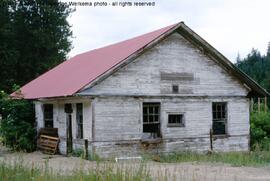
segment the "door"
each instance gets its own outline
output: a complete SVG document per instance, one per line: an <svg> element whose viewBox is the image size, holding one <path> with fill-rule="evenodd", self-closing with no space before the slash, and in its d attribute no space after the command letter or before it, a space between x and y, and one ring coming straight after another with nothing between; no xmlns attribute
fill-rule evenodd
<svg viewBox="0 0 270 181"><path fill-rule="evenodd" d="M72 153L73 146L72 129L72 112L73 112L72 108L72 104L65 104L65 111L67 119L66 124L66 139L67 139L66 143L67 148L67 152L66 152L67 154Z"/></svg>
<svg viewBox="0 0 270 181"><path fill-rule="evenodd" d="M72 153L72 149L73 145L72 142L73 138L72 137L72 116L71 114L67 114L67 154Z"/></svg>

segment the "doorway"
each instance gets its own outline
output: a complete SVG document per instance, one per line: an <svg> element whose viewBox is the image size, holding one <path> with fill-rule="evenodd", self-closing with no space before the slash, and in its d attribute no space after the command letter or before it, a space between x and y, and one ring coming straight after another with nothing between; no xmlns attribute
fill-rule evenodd
<svg viewBox="0 0 270 181"><path fill-rule="evenodd" d="M73 145L72 130L72 116L71 114L67 114L67 154L68 154L72 153L73 149L72 150Z"/></svg>
<svg viewBox="0 0 270 181"><path fill-rule="evenodd" d="M66 122L66 138L67 140L66 139L67 152L65 153L69 154L72 153L73 149L73 145L72 128L72 112L73 112L72 108L72 104L65 104L65 111L67 119Z"/></svg>
<svg viewBox="0 0 270 181"><path fill-rule="evenodd" d="M143 127L144 139L156 139L161 138L160 123L160 103L153 102L155 103L143 103Z"/></svg>

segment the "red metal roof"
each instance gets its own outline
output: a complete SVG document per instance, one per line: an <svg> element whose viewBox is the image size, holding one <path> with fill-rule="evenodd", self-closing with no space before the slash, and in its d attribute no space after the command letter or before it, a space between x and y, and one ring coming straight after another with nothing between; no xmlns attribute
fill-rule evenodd
<svg viewBox="0 0 270 181"><path fill-rule="evenodd" d="M151 42L170 30L178 24L175 24L158 30L121 42L101 48L86 52L78 55L60 64L27 84L20 89L22 94L23 98L28 99L48 98L55 97L71 96L103 74L109 70L116 67L120 63L128 57L139 50L147 45ZM15 92L11 96L17 97L16 96Z"/></svg>

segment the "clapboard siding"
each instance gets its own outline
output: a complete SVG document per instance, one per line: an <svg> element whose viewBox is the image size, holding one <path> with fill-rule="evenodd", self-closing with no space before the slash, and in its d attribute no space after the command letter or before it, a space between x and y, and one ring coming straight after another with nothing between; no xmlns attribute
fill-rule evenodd
<svg viewBox="0 0 270 181"><path fill-rule="evenodd" d="M95 105L95 127L96 141L102 141L121 140L140 139L141 135L140 112L141 112L140 108L139 101L135 99L107 98L109 99L98 99Z"/></svg>
<svg viewBox="0 0 270 181"><path fill-rule="evenodd" d="M171 88L172 84L179 84L179 94L206 95L214 96L231 95L243 96L247 95L247 89L242 85L233 77L224 70L212 60L206 56L187 41L179 34L175 33L156 46L144 53L131 63L116 72L112 75L95 86L82 91L81 94L87 95L88 94L131 94L158 95L164 93L171 93ZM192 75L194 79L178 76L169 76L172 75Z"/></svg>
<svg viewBox="0 0 270 181"><path fill-rule="evenodd" d="M248 150L249 130L249 100L243 97L235 98L194 98L190 99L182 98L176 98L172 99L166 98L155 99L147 98L105 97L101 98L98 98L95 105L95 127L96 139L94 144L98 153L105 157L114 155L130 155L130 149L134 149L134 155L136 155L142 147L139 140L142 138L142 110L141 106L143 102L161 102L161 129L163 142L150 151L168 152L185 150L206 151L210 149L209 132L212 126L212 102L227 102L228 112L228 137L224 138L219 138L214 141L214 146L216 151L239 151ZM185 127L168 127L168 113L184 113ZM137 141L137 144L131 141Z"/></svg>
<svg viewBox="0 0 270 181"><path fill-rule="evenodd" d="M164 98L162 99L154 99L153 102L161 102L161 130L163 138L168 138L201 137L209 136L209 131L212 126L212 102L227 102L228 112L228 135L249 135L249 102L247 98L233 98L213 99L209 98L205 99L187 99L175 98L174 101ZM96 141L122 140L135 139L141 139L142 129L142 110L140 105L144 102L149 102L150 99L122 98L116 97L118 98L99 98L95 105L95 125ZM168 127L168 113L184 113L185 127Z"/></svg>

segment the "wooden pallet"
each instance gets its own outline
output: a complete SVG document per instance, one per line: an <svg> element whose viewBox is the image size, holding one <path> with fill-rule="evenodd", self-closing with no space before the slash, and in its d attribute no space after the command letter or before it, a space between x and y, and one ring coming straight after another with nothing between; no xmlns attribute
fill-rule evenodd
<svg viewBox="0 0 270 181"><path fill-rule="evenodd" d="M41 149L42 152L48 154L55 154L57 152L58 142L59 144L59 139L58 137L54 137L41 134L39 139L38 148Z"/></svg>

